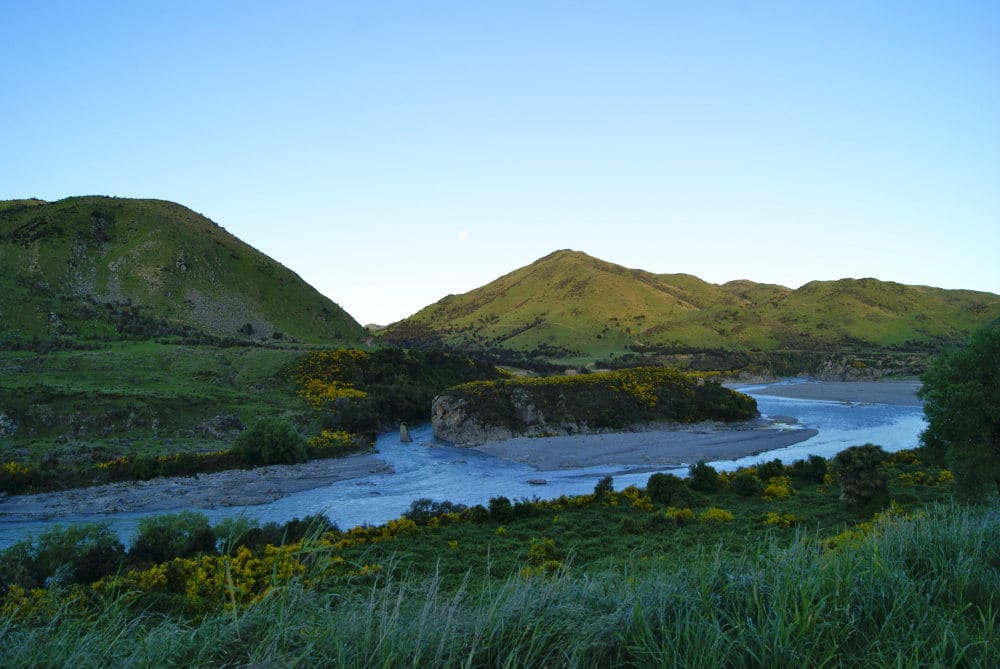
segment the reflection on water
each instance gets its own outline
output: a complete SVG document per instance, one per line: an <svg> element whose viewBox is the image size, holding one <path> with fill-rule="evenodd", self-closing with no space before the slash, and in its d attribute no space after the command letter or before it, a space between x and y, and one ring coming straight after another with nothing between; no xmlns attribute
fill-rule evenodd
<svg viewBox="0 0 1000 669"><path fill-rule="evenodd" d="M395 473L345 481L294 494L271 503L241 508L201 509L213 523L241 514L262 521L282 521L322 512L343 528L364 524L378 524L401 515L415 498L428 497L471 505L488 503L489 498L500 495L513 499L541 497L546 498L591 492L598 479L612 473L617 490L629 485L644 486L651 472L645 466L599 467L541 472L521 463L505 461L481 453L435 442L429 425L411 429L412 444L400 444L397 431L380 436L376 445L381 457L395 468ZM814 454L829 458L846 447L874 442L889 451L915 447L926 424L920 407L846 403L791 399L756 395L753 387L741 389L756 398L763 416L795 416L800 427L817 429L819 434L797 445L738 460L710 463L722 471L777 458L788 463ZM86 521L109 521L125 541L130 540L140 519L148 513L121 513L104 515L65 517L56 522L63 524ZM53 522L0 522L0 548L28 534L37 534ZM667 468L663 470L685 475L687 468ZM546 485L531 485L528 479L546 479Z"/></svg>

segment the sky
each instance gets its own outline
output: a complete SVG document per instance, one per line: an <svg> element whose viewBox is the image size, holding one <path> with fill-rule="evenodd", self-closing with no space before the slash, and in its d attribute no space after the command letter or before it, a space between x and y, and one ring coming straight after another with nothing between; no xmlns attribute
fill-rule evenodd
<svg viewBox="0 0 1000 669"><path fill-rule="evenodd" d="M572 248L618 264L659 273L688 272L716 284L740 278L795 287L809 281L853 277L1000 292L1000 2L771 2L743 1L397 2L2 0L0 4L0 199L98 194L171 200L201 213L297 273L363 323L393 323L450 294L464 293L559 249Z"/></svg>

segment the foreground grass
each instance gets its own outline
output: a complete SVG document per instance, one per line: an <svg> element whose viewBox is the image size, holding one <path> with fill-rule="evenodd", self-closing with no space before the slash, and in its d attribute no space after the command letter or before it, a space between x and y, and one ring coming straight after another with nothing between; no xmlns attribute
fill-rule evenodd
<svg viewBox="0 0 1000 669"><path fill-rule="evenodd" d="M703 514L678 526L649 521L670 515L647 505L635 489L520 507L523 517L413 526L396 520L385 527L307 537L267 564L247 552L196 561L173 560L171 569L225 565L213 583L191 578L172 599L156 582L157 567L87 588L57 586L6 596L0 622L0 666L49 666L757 666L996 666L1000 635L1000 506L974 508L919 502L916 491L944 500L951 485L906 486L895 494L919 508L909 516L897 508L833 536L846 516L835 513L836 493L807 486L785 501L746 500L743 509L731 493L720 490L704 501L729 504L736 520L712 522ZM815 508L814 521L786 528L750 518L793 501L800 516L805 506ZM592 541L586 527L603 536L604 551Z"/></svg>
<svg viewBox="0 0 1000 669"><path fill-rule="evenodd" d="M0 624L0 664L7 667L60 666L636 666L836 666L994 666L1000 635L1000 506L972 509L946 505L912 517L886 515L864 534L833 548L813 535L800 535L787 547L767 540L736 555L701 547L680 564L624 560L617 568L579 572L572 568L444 588L439 577L413 576L389 566L366 587L324 590L307 587L309 573L288 581L276 579L266 596L246 606L237 603L196 620L133 610L125 596L111 596L99 607L82 607L63 597L46 616L28 621L9 614Z"/></svg>

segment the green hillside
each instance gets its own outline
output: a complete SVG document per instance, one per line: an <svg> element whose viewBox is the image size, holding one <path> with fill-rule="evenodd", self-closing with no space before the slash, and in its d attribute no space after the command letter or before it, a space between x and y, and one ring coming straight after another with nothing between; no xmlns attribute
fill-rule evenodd
<svg viewBox="0 0 1000 669"><path fill-rule="evenodd" d="M293 373L309 349L359 345L367 335L353 318L286 268L242 242L205 217L172 202L101 197L75 197L51 203L31 199L0 202L0 462L7 463L0 490L46 489L55 485L79 485L94 480L95 467L121 459L157 463L157 458L191 457L227 449L241 429L264 417L290 420L306 437L319 431L319 415L299 396Z"/></svg>
<svg viewBox="0 0 1000 669"><path fill-rule="evenodd" d="M838 355L853 355L879 363L885 355L921 357L966 336L974 328L1000 316L1000 296L987 293L910 286L870 279L812 282L796 290L744 280L715 285L686 274L657 274L618 266L576 251L560 250L468 293L449 296L383 331L384 338L410 346L444 345L451 348L490 355L504 361L530 364L538 362L629 364L650 358L704 368L730 369L756 365L789 372L805 370Z"/></svg>
<svg viewBox="0 0 1000 669"><path fill-rule="evenodd" d="M288 269L244 243L207 218L177 204L156 200L140 200L90 196L69 198L52 203L35 200L0 201L0 343L10 349L32 340L95 341L171 336L262 341L288 338L309 343L358 342L365 335L358 322Z"/></svg>

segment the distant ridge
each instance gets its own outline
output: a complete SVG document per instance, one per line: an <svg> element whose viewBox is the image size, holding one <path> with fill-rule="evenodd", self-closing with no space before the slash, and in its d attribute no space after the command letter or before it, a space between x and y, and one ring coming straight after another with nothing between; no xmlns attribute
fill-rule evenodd
<svg viewBox="0 0 1000 669"><path fill-rule="evenodd" d="M976 327L1000 316L1000 296L989 293L906 285L869 278L811 282L797 289L743 280L714 285L689 274L659 274L619 266L574 250L559 250L463 295L450 295L382 331L386 339L407 346L444 346L457 350L487 354L502 360L622 363L630 359L667 358L687 364L702 362L708 367L735 368L755 358L773 362L778 354L787 361L805 356L803 370L839 354L929 354L963 338Z"/></svg>
<svg viewBox="0 0 1000 669"><path fill-rule="evenodd" d="M99 340L174 335L197 338L288 339L314 343L357 342L366 334L350 315L285 267L231 235L212 221L178 204L164 201L89 196L69 198L51 203L35 199L0 201L0 339L7 343L37 339Z"/></svg>

